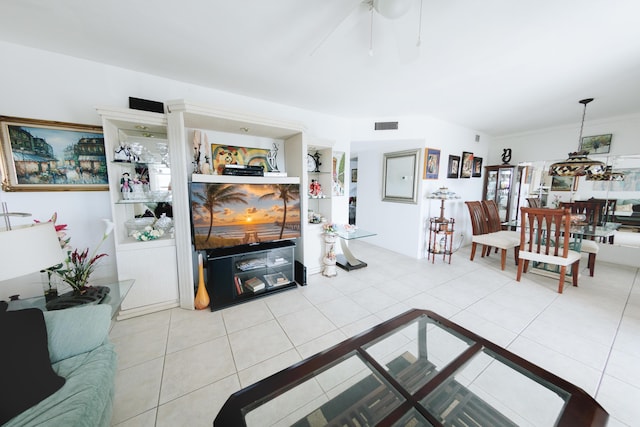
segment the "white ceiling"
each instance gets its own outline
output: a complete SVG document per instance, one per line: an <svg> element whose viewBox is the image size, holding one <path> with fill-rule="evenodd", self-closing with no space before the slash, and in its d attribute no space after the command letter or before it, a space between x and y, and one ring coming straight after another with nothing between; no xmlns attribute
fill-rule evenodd
<svg viewBox="0 0 640 427"><path fill-rule="evenodd" d="M587 111L587 121L640 112L640 2L636 0L423 0L421 46L416 48L421 1L415 0L409 13L395 22L375 14L373 21L373 56L369 55L371 13L357 0L0 0L0 40L70 55L205 86L339 116L394 119L401 116L428 115L497 136L533 129L579 122L583 111L578 99L595 97Z"/></svg>

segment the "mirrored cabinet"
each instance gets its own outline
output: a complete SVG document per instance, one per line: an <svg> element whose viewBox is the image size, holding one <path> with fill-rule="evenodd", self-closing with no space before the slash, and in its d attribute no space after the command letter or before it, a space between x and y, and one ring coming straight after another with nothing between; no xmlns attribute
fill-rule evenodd
<svg viewBox="0 0 640 427"><path fill-rule="evenodd" d="M519 218L518 214L520 195L521 182L523 179L523 166L507 165L485 166L485 176L483 198L485 200L495 200L498 206L501 220L505 222Z"/></svg>
<svg viewBox="0 0 640 427"><path fill-rule="evenodd" d="M135 283L124 301L118 318L122 319L172 307L178 306L178 290L177 263L172 200L171 154L167 137L166 117L162 114L125 109L99 109L103 122L112 216L114 227L116 262L119 280L135 279Z"/></svg>

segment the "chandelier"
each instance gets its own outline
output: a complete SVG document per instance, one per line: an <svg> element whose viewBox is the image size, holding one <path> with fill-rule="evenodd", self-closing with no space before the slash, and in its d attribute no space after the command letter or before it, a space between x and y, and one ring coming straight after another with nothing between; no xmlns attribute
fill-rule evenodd
<svg viewBox="0 0 640 427"><path fill-rule="evenodd" d="M612 166L606 166L604 173L595 175L587 175L586 180L593 181L624 181L624 173L620 172L612 172Z"/></svg>
<svg viewBox="0 0 640 427"><path fill-rule="evenodd" d="M604 174L606 170L606 164L600 161L589 159L587 150L569 153L569 158L563 161L554 163L550 166L549 175L554 176L584 176L591 177ZM592 97L578 101L585 106L584 107L579 137L579 145L582 140L583 130L587 104L594 100Z"/></svg>

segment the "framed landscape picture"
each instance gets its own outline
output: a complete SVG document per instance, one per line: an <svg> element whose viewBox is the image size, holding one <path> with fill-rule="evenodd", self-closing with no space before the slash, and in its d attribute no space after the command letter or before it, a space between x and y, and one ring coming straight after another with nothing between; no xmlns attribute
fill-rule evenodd
<svg viewBox="0 0 640 427"><path fill-rule="evenodd" d="M573 186L574 177L568 176L553 176L552 178L551 191L571 191Z"/></svg>
<svg viewBox="0 0 640 427"><path fill-rule="evenodd" d="M602 134L604 135L589 136L583 137L580 143L579 151L586 151L590 154L601 154L610 152L610 147L612 138L612 134Z"/></svg>
<svg viewBox="0 0 640 427"><path fill-rule="evenodd" d="M0 165L2 172L2 186L5 191L85 191L90 190L107 191L108 180L102 127L89 125L2 116L0 116Z"/></svg>
<svg viewBox="0 0 640 427"><path fill-rule="evenodd" d="M449 155L448 167L447 174L447 178L458 178L460 163L460 156L453 155Z"/></svg>
<svg viewBox="0 0 640 427"><path fill-rule="evenodd" d="M438 179L439 174L440 154L440 149L426 148L425 151L424 168L424 172L423 179Z"/></svg>

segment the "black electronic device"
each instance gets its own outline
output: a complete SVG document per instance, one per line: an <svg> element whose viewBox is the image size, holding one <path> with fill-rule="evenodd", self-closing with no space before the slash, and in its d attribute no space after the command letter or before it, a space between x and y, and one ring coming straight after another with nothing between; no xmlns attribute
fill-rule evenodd
<svg viewBox="0 0 640 427"><path fill-rule="evenodd" d="M225 165L223 171L223 175L249 176L264 176L264 167L261 165Z"/></svg>
<svg viewBox="0 0 640 427"><path fill-rule="evenodd" d="M295 263L295 271L294 269L295 276L295 280L298 284L302 286L306 286L307 284L307 271L306 266L305 266L300 262L296 260Z"/></svg>

